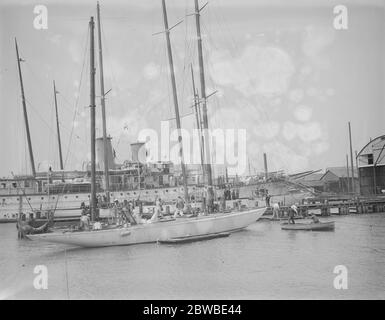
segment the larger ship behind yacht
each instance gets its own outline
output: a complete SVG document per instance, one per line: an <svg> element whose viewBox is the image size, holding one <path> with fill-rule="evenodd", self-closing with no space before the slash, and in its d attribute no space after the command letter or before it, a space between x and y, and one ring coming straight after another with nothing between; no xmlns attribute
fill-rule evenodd
<svg viewBox="0 0 385 320"><path fill-rule="evenodd" d="M100 33L100 13L98 5L98 32L101 104L102 112L103 136L95 139L96 153L96 160L93 167L87 162L81 171L65 170L62 155L58 114L57 110L56 87L54 81L54 98L56 113L57 135L60 160L60 169L50 169L41 173L36 171L29 127L23 81L18 46L15 39L15 43L20 83L24 121L26 131L31 171L31 175L13 175L7 178L0 178L0 222L6 222L17 221L21 214L27 214L31 217L38 217L45 212L55 212L55 219L71 219L78 218L81 213L81 204L90 205L90 199L94 186L98 195L103 198L103 203L107 205L116 199L120 201L125 199L139 200L151 206L157 197L170 204L179 196L188 196L195 201L201 201L201 195L208 191L203 185L209 185L211 197L215 199L223 194L223 188L236 190L237 198L253 199L258 198L262 200L266 192L277 197L286 197L286 203L294 202L311 194L311 190L294 184L284 177L275 176L271 174L269 180L267 173L259 175L249 173L248 177L228 177L226 167L212 165L213 172L203 174L203 163L195 165L175 164L170 161L146 162L146 148L143 142L132 142L131 147L131 159L119 164L115 162L114 151L111 142L112 138L106 135L105 92L104 88L102 47ZM196 112L198 130L203 121L200 112ZM194 97L198 97L194 87ZM196 110L201 107L196 105ZM92 176L95 180L93 184Z"/></svg>

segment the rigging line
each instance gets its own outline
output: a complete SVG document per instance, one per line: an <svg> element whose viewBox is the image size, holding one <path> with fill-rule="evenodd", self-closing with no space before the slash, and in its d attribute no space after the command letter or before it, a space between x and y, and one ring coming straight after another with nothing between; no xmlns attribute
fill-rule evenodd
<svg viewBox="0 0 385 320"><path fill-rule="evenodd" d="M83 79L84 68L86 63L87 58L86 57L88 45L89 33L89 26L86 38L86 42L83 55L83 64L81 70L79 83L75 105L75 109L73 118L72 122L72 126L69 140L67 150L65 161L64 160L65 165L67 164L68 156L69 156L73 133L75 127L74 123L75 123L76 116L78 112L78 107L80 96L80 92Z"/></svg>
<svg viewBox="0 0 385 320"><path fill-rule="evenodd" d="M45 83L44 78L40 76L40 77L35 73L32 66L28 61L24 61L25 64L30 72L37 82L37 83L41 84ZM45 96L46 99L47 97L48 104L50 107L53 103L53 98L47 93L51 91L48 91L46 87L45 90L43 86L43 94L41 95Z"/></svg>
<svg viewBox="0 0 385 320"><path fill-rule="evenodd" d="M72 103L70 102L60 90L57 90L57 92L62 99L62 100L64 103L65 104L60 104L60 110L62 106L63 107L67 110L72 113L74 111L68 107L73 107ZM58 104L59 106L59 103Z"/></svg>
<svg viewBox="0 0 385 320"><path fill-rule="evenodd" d="M29 100L25 99L25 102L26 100L28 106L32 108L35 112L35 113L39 118L47 127L52 133L54 133L54 129L52 128L51 127L48 123L40 114L37 110L31 103Z"/></svg>
<svg viewBox="0 0 385 320"><path fill-rule="evenodd" d="M19 179L18 181L13 173L12 171L11 173L17 184L19 188L20 189L21 189L24 196L27 201L28 204L32 211L34 210L25 192L25 188L22 188L19 182ZM19 215L19 219L21 218Z"/></svg>
<svg viewBox="0 0 385 320"><path fill-rule="evenodd" d="M122 91L116 78L115 71L114 73L114 68L111 63L108 67L108 68L112 82L113 82L112 86L116 88L116 98L117 98L120 105L120 106L124 106L125 104L122 99L120 95ZM103 18L100 22L101 26L101 32L103 40L103 47L106 57L106 61L111 60L111 56L109 48L109 43L106 36L105 36ZM112 110L110 105L109 110Z"/></svg>
<svg viewBox="0 0 385 320"><path fill-rule="evenodd" d="M25 99L26 103L27 101L28 106L32 108L35 112L39 118L47 127L51 132L52 133L55 135L57 134L56 131L56 129L52 127L51 126L43 117L37 110L34 106L29 100ZM66 126L61 125L61 128L65 128L63 129L70 131L70 129ZM79 137L79 138L81 141L83 140ZM52 114L52 109L51 111L51 116Z"/></svg>
<svg viewBox="0 0 385 320"><path fill-rule="evenodd" d="M44 80L44 78L37 76L37 75L33 70L32 66L27 62L25 62L26 65L33 76L38 82L39 83L44 83L44 81L40 81L40 80ZM52 97L48 94L49 90L43 90L44 92L44 96L47 98L49 107L50 107L51 112L53 108L51 108L53 106L54 102ZM72 112L72 110L69 110L65 105L61 105L67 110ZM63 97L64 97L62 94L60 95ZM31 103L30 101L29 103Z"/></svg>

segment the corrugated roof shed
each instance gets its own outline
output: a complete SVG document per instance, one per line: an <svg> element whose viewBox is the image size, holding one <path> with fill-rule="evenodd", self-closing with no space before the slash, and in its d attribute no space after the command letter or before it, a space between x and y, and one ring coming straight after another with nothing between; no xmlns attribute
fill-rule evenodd
<svg viewBox="0 0 385 320"><path fill-rule="evenodd" d="M321 180L322 176L323 178L324 173L313 173L301 178L302 179L298 179L298 181L317 181Z"/></svg>

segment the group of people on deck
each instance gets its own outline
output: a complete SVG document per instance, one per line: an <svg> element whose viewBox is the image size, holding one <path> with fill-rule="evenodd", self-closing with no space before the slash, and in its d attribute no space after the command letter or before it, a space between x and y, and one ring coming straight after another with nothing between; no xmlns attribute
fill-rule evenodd
<svg viewBox="0 0 385 320"><path fill-rule="evenodd" d="M158 198L155 201L155 205L154 212L150 220L148 221L152 222L155 222L164 217L163 212L163 207L164 203L160 197L156 197ZM181 217L184 216L185 202L180 195L178 197L175 202L175 209L173 217L176 218L179 216Z"/></svg>
<svg viewBox="0 0 385 320"><path fill-rule="evenodd" d="M239 189L234 189L226 188L224 191L224 199L227 200L234 200L239 199Z"/></svg>
<svg viewBox="0 0 385 320"><path fill-rule="evenodd" d="M135 201L131 201L126 200L126 199L121 202L120 203L118 199L115 199L114 202L113 206L114 216L115 216L117 225L123 225L127 224L134 225L147 222L146 221L146 220L142 218L141 213L141 209L137 210L133 210L135 209ZM141 203L139 203L139 208L141 208Z"/></svg>
<svg viewBox="0 0 385 320"><path fill-rule="evenodd" d="M165 218L165 214L170 218L174 218L189 216L199 214L206 214L210 212L207 207L206 195L207 189L202 194L202 204L201 208L197 208L195 196L191 196L189 200L191 203L187 202L179 195L171 207L175 207L175 209L170 216L169 205L165 208L165 203L160 197L156 196L154 203L153 212L151 218L145 218L143 215L143 205L141 201L129 200L123 200L114 199L113 203L108 203L105 197L98 195L96 203L98 210L102 208L107 204L106 208L110 208L112 211L112 215L116 224L120 226L129 225L133 225L156 222ZM82 212L79 229L82 230L86 230L95 229L95 222L96 224L96 229L102 228L99 219L91 223L90 206L86 206L83 201L81 205ZM227 189L225 189L223 193L222 197L218 197L218 203L214 205L213 212L226 211L226 199L237 199L239 196L239 191ZM139 210L135 208L139 206Z"/></svg>

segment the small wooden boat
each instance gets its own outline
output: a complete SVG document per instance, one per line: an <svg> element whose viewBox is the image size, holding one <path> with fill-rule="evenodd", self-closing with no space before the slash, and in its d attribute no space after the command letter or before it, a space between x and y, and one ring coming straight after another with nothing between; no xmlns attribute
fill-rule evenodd
<svg viewBox="0 0 385 320"><path fill-rule="evenodd" d="M286 222L281 225L281 229L284 230L298 230L319 231L325 231L334 230L335 225L333 220L329 222L323 222L313 223L315 222L307 223L300 223L290 224Z"/></svg>
<svg viewBox="0 0 385 320"><path fill-rule="evenodd" d="M216 238L227 237L231 234L228 232L223 232L223 233L203 234L204 235L191 236L187 236L175 238L172 238L164 240L160 240L157 242L164 244L178 244L194 242L199 241L215 239Z"/></svg>
<svg viewBox="0 0 385 320"><path fill-rule="evenodd" d="M16 227L18 231L18 238L21 239L25 238L28 235L38 234L45 233L47 232L49 227L51 223L51 220L47 220L44 224L38 227L34 227L31 222L26 221L18 220L16 226Z"/></svg>

